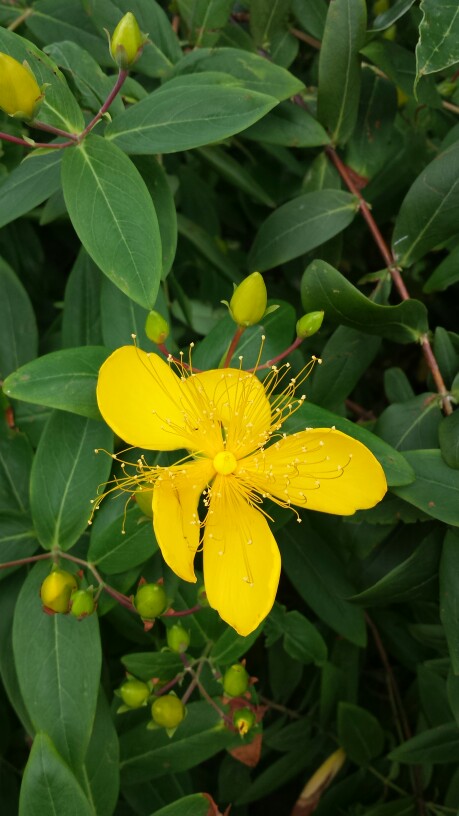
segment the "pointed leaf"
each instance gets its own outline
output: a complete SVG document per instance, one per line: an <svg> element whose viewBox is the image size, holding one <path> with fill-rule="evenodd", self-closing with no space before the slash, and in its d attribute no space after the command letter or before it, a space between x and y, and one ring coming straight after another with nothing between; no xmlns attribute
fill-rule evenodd
<svg viewBox="0 0 459 816"><path fill-rule="evenodd" d="M60 189L60 168L62 157L62 150L53 150L43 154L36 155L32 152L25 160L11 171L1 186L2 194L0 200L0 228L32 210Z"/></svg>
<svg viewBox="0 0 459 816"><path fill-rule="evenodd" d="M384 736L382 728L377 719L367 710L351 703L341 702L338 707L338 742L350 759L359 765L365 766L382 752L384 745Z"/></svg>
<svg viewBox="0 0 459 816"><path fill-rule="evenodd" d="M405 451L404 456L415 472L416 478L412 484L392 488L394 493L431 516L453 526L459 526L459 470L448 467L439 450Z"/></svg>
<svg viewBox="0 0 459 816"><path fill-rule="evenodd" d="M459 61L459 7L448 0L421 0L420 7L423 13L423 17L419 29L419 39L416 49L417 77L446 69Z"/></svg>

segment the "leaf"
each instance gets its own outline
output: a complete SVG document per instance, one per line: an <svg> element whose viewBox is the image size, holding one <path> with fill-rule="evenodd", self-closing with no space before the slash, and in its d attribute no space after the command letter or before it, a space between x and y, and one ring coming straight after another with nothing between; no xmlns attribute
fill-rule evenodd
<svg viewBox="0 0 459 816"><path fill-rule="evenodd" d="M27 293L9 265L0 258L0 288L2 295L0 302L0 377L4 378L21 365L37 356L38 342L36 322L33 308Z"/></svg>
<svg viewBox="0 0 459 816"><path fill-rule="evenodd" d="M31 472L30 493L32 516L39 540L45 549L60 548L66 550L72 547L86 528L91 508L90 500L96 497L98 486L107 480L111 464L111 457L105 453L95 454L95 447L101 447L110 453L113 443L113 435L109 428L97 421L62 412L53 412L41 436Z"/></svg>
<svg viewBox="0 0 459 816"><path fill-rule="evenodd" d="M305 311L325 310L327 319L361 331L394 340L400 343L415 343L428 329L426 307L420 301L414 300L405 301L395 306L383 306L370 301L343 276L329 264L321 260L317 260L308 265L303 276L301 287L302 304Z"/></svg>
<svg viewBox="0 0 459 816"><path fill-rule="evenodd" d="M85 249L99 267L120 289L145 308L153 308L157 295L162 269L161 240L156 214L151 197L140 174L129 159L118 147L99 136L90 135L78 147L67 150L62 161L62 182L65 201L73 225Z"/></svg>
<svg viewBox="0 0 459 816"><path fill-rule="evenodd" d="M319 121L330 131L332 143L345 144L353 132L357 118L361 79L359 49L364 46L366 29L366 5L364 0L335 0L329 6L320 53L319 65L318 110Z"/></svg>
<svg viewBox="0 0 459 816"><path fill-rule="evenodd" d="M224 27L230 15L232 7L232 0L177 0L178 4L178 12L184 20L189 31L190 40L196 47L211 46L216 44L220 35L220 29Z"/></svg>
<svg viewBox="0 0 459 816"><path fill-rule="evenodd" d="M269 50L272 38L277 31L281 30L285 27L287 20L287 16L289 12L290 0L251 0L250 9L250 29L255 45L259 48Z"/></svg>
<svg viewBox="0 0 459 816"><path fill-rule="evenodd" d="M459 640L457 636L459 621L459 589L457 579L459 564L459 537L453 529L446 532L439 568L440 592L440 615L447 640L452 669L455 675L459 676Z"/></svg>
<svg viewBox="0 0 459 816"><path fill-rule="evenodd" d="M60 169L62 157L62 150L53 150L43 154L29 154L26 159L11 171L1 186L2 195L0 199L0 228L25 214L39 205L60 189Z"/></svg>
<svg viewBox="0 0 459 816"><path fill-rule="evenodd" d="M274 201L264 189L256 180L252 174L244 168L244 166L223 149L213 145L212 147L198 148L197 151L202 158L207 162L225 179L231 184L245 193L253 200L268 207L275 207Z"/></svg>
<svg viewBox="0 0 459 816"><path fill-rule="evenodd" d="M345 752L349 759L359 765L366 766L376 757L382 753L384 746L384 736L382 728L378 721L368 710L347 702L340 702L338 706L338 741L340 746Z"/></svg>
<svg viewBox="0 0 459 816"><path fill-rule="evenodd" d="M109 575L127 571L147 561L158 549L152 526L151 520L146 518L136 506L122 516L118 517L99 534L96 526L91 535L88 553L88 559L105 573Z"/></svg>
<svg viewBox="0 0 459 816"><path fill-rule="evenodd" d="M303 29L318 39L322 39L326 21L328 7L325 0L292 0L292 11L298 21Z"/></svg>
<svg viewBox="0 0 459 816"><path fill-rule="evenodd" d="M431 393L423 393L402 403L394 403L383 411L378 420L375 427L375 433L398 450L412 450L433 448L437 445L439 428L442 418L437 394Z"/></svg>
<svg viewBox="0 0 459 816"><path fill-rule="evenodd" d="M58 614L48 615L43 612L39 595L40 585L50 570L50 562L36 564L27 576L16 605L13 628L13 649L19 684L26 707L36 731L45 731L53 741L60 754L71 767L78 769L83 762L90 739L96 707L101 667L101 649L97 615L89 616L80 622L75 617Z"/></svg>
<svg viewBox="0 0 459 816"><path fill-rule="evenodd" d="M107 44L101 37L97 36L88 14L84 10L83 5L69 6L66 0L40 0L39 6L34 7L34 12L27 20L27 26L38 39L45 43L67 40L73 41L90 52L94 58L103 65L110 65L111 61L107 49Z"/></svg>
<svg viewBox="0 0 459 816"><path fill-rule="evenodd" d="M155 677L159 678L163 681L169 680L184 669L178 654L170 651L158 652L135 653L124 656L121 660L127 671L139 679L147 681Z"/></svg>
<svg viewBox="0 0 459 816"><path fill-rule="evenodd" d="M367 43L361 50L362 56L374 64L398 87L409 97L414 97L414 85L416 77L416 65L415 56L412 51L384 37L379 37ZM441 104L441 99L435 83L433 77L426 76L421 78L416 88L417 101L430 107L439 108Z"/></svg>
<svg viewBox="0 0 459 816"><path fill-rule="evenodd" d="M397 264L403 267L410 266L439 244L457 233L457 216L459 212L459 142L455 142L445 151L441 153L426 167L411 186L402 203L395 225L392 242L392 247Z"/></svg>
<svg viewBox="0 0 459 816"><path fill-rule="evenodd" d="M287 613L282 622L282 626L284 630L284 637L283 642L285 651L293 658L306 665L313 663L318 666L322 666L327 658L327 647L325 642L317 629L310 621L297 611L294 610Z"/></svg>
<svg viewBox="0 0 459 816"><path fill-rule="evenodd" d="M210 798L205 794L198 793L186 796L170 804L165 807L155 811L155 816L209 816Z"/></svg>
<svg viewBox="0 0 459 816"><path fill-rule="evenodd" d="M423 287L423 292L430 294L434 292L446 290L450 286L459 281L459 247L455 247L450 253L434 270L428 278Z"/></svg>
<svg viewBox="0 0 459 816"><path fill-rule="evenodd" d="M391 7L377 15L372 24L371 31L382 31L389 28L409 10L415 1L416 0L397 0Z"/></svg>
<svg viewBox="0 0 459 816"><path fill-rule="evenodd" d="M210 659L214 660L218 665L226 666L232 663L248 652L248 651L258 638L263 630L264 621L251 634L246 637L238 635L236 631L228 626L223 633L217 640L213 646L210 653Z"/></svg>
<svg viewBox="0 0 459 816"><path fill-rule="evenodd" d="M311 382L311 387L308 393L308 399L330 410L339 410L342 403L353 390L378 353L381 341L364 333L340 325L329 338L321 352L322 365L316 367Z"/></svg>
<svg viewBox="0 0 459 816"><path fill-rule="evenodd" d="M451 468L459 469L459 412L456 411L449 416L443 418L439 426L439 439L442 456L446 464Z"/></svg>
<svg viewBox="0 0 459 816"><path fill-rule="evenodd" d="M98 346L92 347L86 346L81 348L52 352L24 365L6 379L4 385L4 392L10 397L67 411L93 419L101 419L96 400L96 386L99 369L109 354L109 350Z"/></svg>
<svg viewBox="0 0 459 816"><path fill-rule="evenodd" d="M136 335L139 346L146 351L156 351L157 349L154 343L145 336L145 324L149 311L133 301L119 289L107 278L103 277L101 293L101 310L102 332L104 343L107 349L113 350L123 345L133 344L132 334ZM168 320L168 314L165 299L160 288L155 308Z"/></svg>
<svg viewBox="0 0 459 816"><path fill-rule="evenodd" d="M93 811L77 780L66 763L56 750L50 738L45 732L36 736L24 773L23 783L21 789L19 808L19 816L28 816L32 813L36 816L48 816L48 814L59 814L59 816L93 816Z"/></svg>
<svg viewBox="0 0 459 816"><path fill-rule="evenodd" d="M357 199L350 194L342 191L320 190L301 195L282 205L266 219L257 233L248 259L249 267L261 271L272 268L301 255L320 245L343 230L352 222L357 211Z"/></svg>
<svg viewBox="0 0 459 816"><path fill-rule="evenodd" d="M173 194L168 182L166 173L162 166L155 157L139 156L133 162L140 173L152 198L156 212L161 240L162 258L162 277L165 278L171 269L175 256L177 244L177 218Z"/></svg>
<svg viewBox="0 0 459 816"><path fill-rule="evenodd" d="M66 285L62 326L62 342L64 347L95 346L102 346L102 341L100 307L101 285L102 277L98 268L82 247L72 268Z"/></svg>
<svg viewBox="0 0 459 816"><path fill-rule="evenodd" d="M238 268L228 256L221 250L216 241L205 229L182 214L177 214L177 225L179 234L187 239L215 268L220 270L223 274L231 283L235 282L239 283L241 278Z"/></svg>
<svg viewBox="0 0 459 816"><path fill-rule="evenodd" d="M204 73L173 79L114 119L106 131L106 137L127 152L135 154L171 153L205 145L227 138L245 129L263 116L278 103L273 97L250 90L237 84L236 80L223 74L208 74Z"/></svg>
<svg viewBox="0 0 459 816"><path fill-rule="evenodd" d="M423 763L427 764L446 763L454 763L459 761L459 727L454 723L449 723L420 733L400 745L388 755L388 759L405 764L414 764Z"/></svg>
<svg viewBox="0 0 459 816"><path fill-rule="evenodd" d="M451 468L445 463L439 450L408 451L403 454L415 472L416 478L413 483L405 486L394 487L392 491L406 501L422 510L432 517L454 526L459 526L459 472Z"/></svg>
<svg viewBox="0 0 459 816"><path fill-rule="evenodd" d="M302 598L327 625L357 645L363 647L366 642L365 623L362 610L353 606L345 599L354 594L354 590L344 574L344 565L329 546L312 530L306 518L302 519L302 527L306 530L304 534L307 545L294 536L288 527L278 531L276 535L281 547L283 567L290 580Z"/></svg>
<svg viewBox="0 0 459 816"><path fill-rule="evenodd" d="M315 118L302 107L296 106L289 102L283 102L261 120L243 132L243 136L254 141L282 145L295 148L320 146L329 143L329 138L325 130Z"/></svg>
<svg viewBox="0 0 459 816"><path fill-rule="evenodd" d="M416 48L417 79L423 75L446 69L459 61L459 8L447 0L421 0L420 7L424 14L419 27L419 39Z"/></svg>
<svg viewBox="0 0 459 816"><path fill-rule="evenodd" d="M31 518L27 514L9 510L0 510L0 560L5 563L11 560L26 558L32 555L38 549L38 542ZM0 581L4 579L14 568L9 569L2 569L0 572Z"/></svg>
<svg viewBox="0 0 459 816"><path fill-rule="evenodd" d="M90 790L90 798L94 805L94 809L98 816L112 816L118 799L119 789L119 746L118 737L108 704L101 687L99 693L95 717L90 740L85 758L84 771L84 778Z"/></svg>
<svg viewBox="0 0 459 816"><path fill-rule="evenodd" d="M17 511L25 514L29 507L29 480L33 457L33 453L30 443L24 434L17 432L11 432L0 436L0 509L7 511Z"/></svg>

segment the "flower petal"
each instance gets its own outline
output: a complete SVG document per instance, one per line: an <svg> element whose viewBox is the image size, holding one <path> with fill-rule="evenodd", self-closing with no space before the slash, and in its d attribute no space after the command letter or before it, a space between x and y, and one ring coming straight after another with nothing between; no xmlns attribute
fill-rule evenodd
<svg viewBox="0 0 459 816"><path fill-rule="evenodd" d="M199 449L198 433L192 430L187 422L182 383L179 378L157 354L148 354L133 346L126 346L115 350L100 368L97 390L98 405L104 419L119 436L131 445L153 450Z"/></svg>
<svg viewBox="0 0 459 816"><path fill-rule="evenodd" d="M276 594L280 573L280 555L276 542L262 513L250 506L240 494L235 476L218 476L211 489L211 498L204 536L204 577L207 597L210 605L218 611L221 617L241 635L246 636L254 630L271 610Z"/></svg>
<svg viewBox="0 0 459 816"><path fill-rule="evenodd" d="M262 384L253 374L237 369L227 368L207 371L194 375L186 380L186 387L192 392L194 402L201 406L201 413L208 412L211 420L219 431L215 439L218 446L213 452L213 456L222 449L222 426L227 448L238 458L244 456L266 442L271 422L271 407Z"/></svg>
<svg viewBox="0 0 459 816"><path fill-rule="evenodd" d="M307 430L287 436L269 447L245 459L235 472L246 484L262 493L270 494L284 502L332 514L351 515L357 510L371 508L382 499L388 488L383 469L375 457L364 445L353 438L333 428Z"/></svg>
<svg viewBox="0 0 459 816"><path fill-rule="evenodd" d="M196 581L193 565L194 558L200 542L200 526L197 508L201 494L215 472L211 460L203 459L180 467L164 469L163 474L157 479L153 492L153 522L155 534L164 559L169 566L180 578L192 582Z"/></svg>

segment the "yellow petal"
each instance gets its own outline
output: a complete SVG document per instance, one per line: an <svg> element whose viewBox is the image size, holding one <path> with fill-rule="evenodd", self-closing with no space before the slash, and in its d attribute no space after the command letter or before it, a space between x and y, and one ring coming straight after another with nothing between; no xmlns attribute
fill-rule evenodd
<svg viewBox="0 0 459 816"><path fill-rule="evenodd" d="M332 514L351 515L357 510L371 508L382 499L388 488L383 469L375 457L363 444L336 429L323 428L307 430L285 437L265 450L257 453L241 462L235 474L263 493L271 494L284 502Z"/></svg>
<svg viewBox="0 0 459 816"><path fill-rule="evenodd" d="M200 449L196 422L190 424L182 383L166 362L154 353L148 354L131 345L116 349L100 368L97 390L97 398L100 411L109 426L123 439L131 445L153 450Z"/></svg>
<svg viewBox="0 0 459 816"><path fill-rule="evenodd" d="M41 91L33 74L22 64L8 55L0 53L0 108L10 115L22 113L28 118L32 117L37 103L41 96Z"/></svg>
<svg viewBox="0 0 459 816"><path fill-rule="evenodd" d="M214 456L222 448L222 428L226 444L226 448L239 458L248 454L267 440L271 417L271 408L262 384L253 374L237 369L226 368L202 372L187 379L186 384L197 404L202 406L201 411L209 411L218 427L217 441L220 446L212 452Z"/></svg>
<svg viewBox="0 0 459 816"><path fill-rule="evenodd" d="M234 476L218 476L211 489L211 500L204 534L204 581L209 604L218 611L221 617L241 635L246 636L254 630L271 610L276 594L280 573L280 554L275 540L263 515L248 504L238 491L237 482Z"/></svg>
<svg viewBox="0 0 459 816"><path fill-rule="evenodd" d="M153 492L153 522L156 537L165 561L180 578L192 582L196 581L193 565L194 558L200 542L200 527L197 509L200 495L214 474L212 462L206 458L183 466L166 469L156 482Z"/></svg>

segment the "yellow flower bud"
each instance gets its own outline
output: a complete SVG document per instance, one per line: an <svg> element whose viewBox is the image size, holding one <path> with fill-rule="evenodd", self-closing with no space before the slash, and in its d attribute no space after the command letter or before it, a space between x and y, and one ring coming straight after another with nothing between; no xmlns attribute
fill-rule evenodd
<svg viewBox="0 0 459 816"><path fill-rule="evenodd" d="M6 54L0 53L0 108L9 115L19 118L32 119L41 100L43 95L39 86L30 69L13 58Z"/></svg>
<svg viewBox="0 0 459 816"><path fill-rule="evenodd" d="M148 338L157 344L163 344L169 335L170 328L168 322L157 311L151 310L148 315L145 326L145 332Z"/></svg>
<svg viewBox="0 0 459 816"><path fill-rule="evenodd" d="M318 804L322 794L328 787L343 765L346 759L346 753L340 748L328 757L310 778L301 793L298 801L304 809L308 805L316 805Z"/></svg>
<svg viewBox="0 0 459 816"><path fill-rule="evenodd" d="M74 576L65 570L55 569L46 578L41 586L40 593L41 600L46 610L58 613L67 613L69 609L71 593L78 588L77 582Z"/></svg>
<svg viewBox="0 0 459 816"><path fill-rule="evenodd" d="M267 304L267 290L262 275L258 272L254 272L243 280L241 284L236 288L229 304L229 309L231 316L237 325L245 327L257 324L261 320L265 313Z"/></svg>
<svg viewBox="0 0 459 816"><path fill-rule="evenodd" d="M128 69L139 57L144 46L147 41L147 37L141 32L135 17L131 12L125 14L116 27L111 38L110 45L110 52L112 57L119 67L124 70Z"/></svg>
<svg viewBox="0 0 459 816"><path fill-rule="evenodd" d="M322 324L324 316L324 311L316 311L304 315L297 321L296 327L297 337L306 338L311 336L319 330Z"/></svg>

